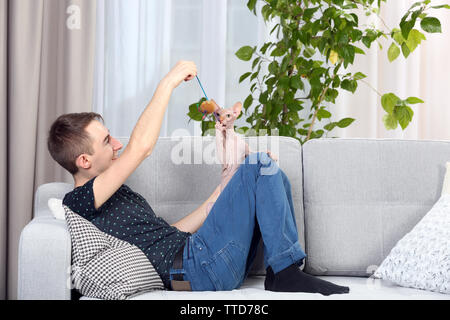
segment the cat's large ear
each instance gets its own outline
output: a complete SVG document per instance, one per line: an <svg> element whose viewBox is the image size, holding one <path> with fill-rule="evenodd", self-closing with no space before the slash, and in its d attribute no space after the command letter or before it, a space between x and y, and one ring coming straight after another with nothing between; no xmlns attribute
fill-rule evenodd
<svg viewBox="0 0 450 320"><path fill-rule="evenodd" d="M236 118L240 115L242 108L242 104L241 102L237 102L237 104L236 102L232 108L234 114Z"/></svg>

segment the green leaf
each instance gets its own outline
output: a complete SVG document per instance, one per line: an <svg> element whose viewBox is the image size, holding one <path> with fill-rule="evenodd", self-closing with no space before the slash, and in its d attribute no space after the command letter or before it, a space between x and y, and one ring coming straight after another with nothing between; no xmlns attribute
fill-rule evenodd
<svg viewBox="0 0 450 320"><path fill-rule="evenodd" d="M253 102L253 98L251 94L245 99L243 106L244 110L246 110L250 107Z"/></svg>
<svg viewBox="0 0 450 320"><path fill-rule="evenodd" d="M214 129L215 127L215 121L202 121L201 125L202 127L202 133L206 133L206 131L210 129Z"/></svg>
<svg viewBox="0 0 450 320"><path fill-rule="evenodd" d="M398 101L400 100L395 94L391 93L387 93L382 96L381 101L383 109L389 114L393 114L395 106L396 106Z"/></svg>
<svg viewBox="0 0 450 320"><path fill-rule="evenodd" d="M294 101L288 104L287 106L289 110L295 111L297 112L303 109L302 105L303 103L302 101L294 100Z"/></svg>
<svg viewBox="0 0 450 320"><path fill-rule="evenodd" d="M409 56L410 52L409 48L406 43L403 43L401 47L402 51L403 54L406 59Z"/></svg>
<svg viewBox="0 0 450 320"><path fill-rule="evenodd" d="M267 21L269 19L270 15L272 12L272 7L271 9L270 5L265 5L261 10L262 15L265 21Z"/></svg>
<svg viewBox="0 0 450 320"><path fill-rule="evenodd" d="M272 77L268 79L265 82L266 85L271 88L275 84L276 80L276 77Z"/></svg>
<svg viewBox="0 0 450 320"><path fill-rule="evenodd" d="M355 46L354 48L355 50L355 54L364 54L365 56L365 52L360 48Z"/></svg>
<svg viewBox="0 0 450 320"><path fill-rule="evenodd" d="M440 21L436 18L432 17L427 17L421 20L421 26L423 30L429 33L441 33L441 25Z"/></svg>
<svg viewBox="0 0 450 320"><path fill-rule="evenodd" d="M259 98L259 102L262 104L266 104L267 103L268 95L268 91L264 91L266 92L261 93Z"/></svg>
<svg viewBox="0 0 450 320"><path fill-rule="evenodd" d="M409 35L409 33L412 29L414 27L415 21L407 20L409 21L404 20L406 21L401 21L400 26L402 35L404 39L407 39Z"/></svg>
<svg viewBox="0 0 450 320"><path fill-rule="evenodd" d="M249 129L249 127L243 126L245 127L241 127L237 129L236 130L236 131L238 134L245 135L246 133Z"/></svg>
<svg viewBox="0 0 450 320"><path fill-rule="evenodd" d="M320 108L317 114L317 117L320 122L323 118L331 118L332 114L328 111L324 109Z"/></svg>
<svg viewBox="0 0 450 320"><path fill-rule="evenodd" d="M239 79L239 83L241 83L243 81L253 73L251 72L246 72L248 73L244 73Z"/></svg>
<svg viewBox="0 0 450 320"><path fill-rule="evenodd" d="M421 5L423 3L419 1L420 2L416 2L410 7L409 11L414 8Z"/></svg>
<svg viewBox="0 0 450 320"><path fill-rule="evenodd" d="M406 46L407 45L410 52L413 52L416 48L421 42L422 40L426 40L425 36L419 31L417 29L413 29L410 33L408 38L406 42Z"/></svg>
<svg viewBox="0 0 450 320"><path fill-rule="evenodd" d="M351 63L352 64L354 60L355 51L355 47L351 45L346 45L341 48L338 53L344 58L345 62Z"/></svg>
<svg viewBox="0 0 450 320"><path fill-rule="evenodd" d="M266 114L270 114L272 109L272 105L270 101L268 101L265 105L265 110Z"/></svg>
<svg viewBox="0 0 450 320"><path fill-rule="evenodd" d="M358 72L354 74L353 77L354 80L359 80L363 79L367 77L366 75L360 72Z"/></svg>
<svg viewBox="0 0 450 320"><path fill-rule="evenodd" d="M291 78L290 83L291 87L295 89L300 89L301 91L304 87L302 80L300 75L296 75Z"/></svg>
<svg viewBox="0 0 450 320"><path fill-rule="evenodd" d="M197 121L201 121L203 116L203 114L196 110L194 111L190 110L188 114L187 115L193 120Z"/></svg>
<svg viewBox="0 0 450 320"><path fill-rule="evenodd" d="M411 104L424 103L424 101L419 98L415 97L409 97L406 99L406 103Z"/></svg>
<svg viewBox="0 0 450 320"><path fill-rule="evenodd" d="M288 89L289 87L290 80L288 76L284 76L279 79L278 86L284 89Z"/></svg>
<svg viewBox="0 0 450 320"><path fill-rule="evenodd" d="M308 134L308 130L304 129L298 129L297 131L300 135L307 136Z"/></svg>
<svg viewBox="0 0 450 320"><path fill-rule="evenodd" d="M272 74L276 75L278 73L279 69L279 65L277 61L273 61L269 64L268 69L268 71Z"/></svg>
<svg viewBox="0 0 450 320"><path fill-rule="evenodd" d="M406 128L411 121L414 113L412 109L409 107L406 106L402 107L397 107L395 110L394 115L395 117L398 121L403 130Z"/></svg>
<svg viewBox="0 0 450 320"><path fill-rule="evenodd" d="M335 103L335 101L339 93L338 90L333 89L329 88L326 92L325 96L325 100L329 102Z"/></svg>
<svg viewBox="0 0 450 320"><path fill-rule="evenodd" d="M332 83L332 87L335 88L339 87L341 83L341 81L339 77L337 76L335 76Z"/></svg>
<svg viewBox="0 0 450 320"><path fill-rule="evenodd" d="M271 53L270 55L275 57L282 56L285 54L286 50L280 47L276 47Z"/></svg>
<svg viewBox="0 0 450 320"><path fill-rule="evenodd" d="M357 82L354 80L350 80L346 79L341 82L341 88L351 92L354 93L356 91L357 87Z"/></svg>
<svg viewBox="0 0 450 320"><path fill-rule="evenodd" d="M324 126L324 130L325 129L329 131L333 130L336 126L337 124L336 122L332 122Z"/></svg>
<svg viewBox="0 0 450 320"><path fill-rule="evenodd" d="M306 21L310 20L315 12L320 8L319 5L318 7L310 8L306 9L303 14L303 19Z"/></svg>
<svg viewBox="0 0 450 320"><path fill-rule="evenodd" d="M396 119L393 115L389 114L385 114L382 119L386 129L389 130L394 130L397 128L398 124Z"/></svg>
<svg viewBox="0 0 450 320"><path fill-rule="evenodd" d="M254 69L260 61L261 59L261 57L256 57L258 58L255 58L252 64L252 69Z"/></svg>
<svg viewBox="0 0 450 320"><path fill-rule="evenodd" d="M345 128L349 126L349 125L355 121L355 119L351 118L345 118L341 120L337 123L337 126L340 128Z"/></svg>
<svg viewBox="0 0 450 320"><path fill-rule="evenodd" d="M450 9L450 5L446 4L443 5L433 6L430 7L436 9L443 8Z"/></svg>
<svg viewBox="0 0 450 320"><path fill-rule="evenodd" d="M306 47L303 53L303 54L306 58L310 58L315 54L316 50L314 48L308 47L307 49Z"/></svg>
<svg viewBox="0 0 450 320"><path fill-rule="evenodd" d="M393 41L391 45L389 48L387 53L388 55L388 60L391 62L395 60L400 54L400 49Z"/></svg>
<svg viewBox="0 0 450 320"><path fill-rule="evenodd" d="M254 72L250 78L250 81L254 80L259 74L259 72Z"/></svg>
<svg viewBox="0 0 450 320"><path fill-rule="evenodd" d="M255 9L256 4L257 0L249 0L247 4L247 8L248 7L250 11L254 11Z"/></svg>
<svg viewBox="0 0 450 320"><path fill-rule="evenodd" d="M263 54L265 54L268 48L272 45L274 44L271 42L267 42L261 47L260 52ZM279 26L279 24L276 25Z"/></svg>
<svg viewBox="0 0 450 320"><path fill-rule="evenodd" d="M249 61L251 58L254 52L254 48L253 48L249 46L243 46L235 53L238 58L244 61Z"/></svg>
<svg viewBox="0 0 450 320"><path fill-rule="evenodd" d="M395 27L392 31L391 36L395 41L396 42L400 45L405 41L403 37L400 29L396 28Z"/></svg>

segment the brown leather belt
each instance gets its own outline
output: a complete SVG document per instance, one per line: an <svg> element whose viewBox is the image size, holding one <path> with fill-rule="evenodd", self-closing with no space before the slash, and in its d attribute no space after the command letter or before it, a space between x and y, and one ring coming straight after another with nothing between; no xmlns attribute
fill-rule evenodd
<svg viewBox="0 0 450 320"><path fill-rule="evenodd" d="M185 281L182 273L174 273L171 277L170 283L171 285L171 289L175 291L192 291L191 288L190 283L189 281ZM182 270L183 268L183 254L184 248L184 244L177 253L176 253L172 267L172 269L177 270Z"/></svg>

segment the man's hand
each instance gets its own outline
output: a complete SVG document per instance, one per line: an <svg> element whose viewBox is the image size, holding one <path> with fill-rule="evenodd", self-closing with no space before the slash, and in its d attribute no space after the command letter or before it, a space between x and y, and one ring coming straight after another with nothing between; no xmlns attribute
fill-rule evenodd
<svg viewBox="0 0 450 320"><path fill-rule="evenodd" d="M189 81L196 77L197 73L197 68L194 62L190 61L179 61L165 77L164 79L168 82L173 89L177 87L182 81Z"/></svg>
<svg viewBox="0 0 450 320"><path fill-rule="evenodd" d="M219 196L221 192L221 188L220 183L206 201L195 210L191 213L180 220L170 225L174 226L180 230L186 232L195 233L203 224L215 202Z"/></svg>

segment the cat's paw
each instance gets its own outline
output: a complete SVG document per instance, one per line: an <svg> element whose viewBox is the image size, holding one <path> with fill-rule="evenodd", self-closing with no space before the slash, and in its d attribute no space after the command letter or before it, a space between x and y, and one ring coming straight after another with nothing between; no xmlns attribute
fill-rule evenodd
<svg viewBox="0 0 450 320"><path fill-rule="evenodd" d="M277 161L278 161L278 156L277 156L270 151L267 151L267 153L272 160Z"/></svg>
<svg viewBox="0 0 450 320"><path fill-rule="evenodd" d="M215 128L220 131L225 132L226 130L225 124L224 126L221 122L220 124L220 121L217 121L215 125Z"/></svg>

